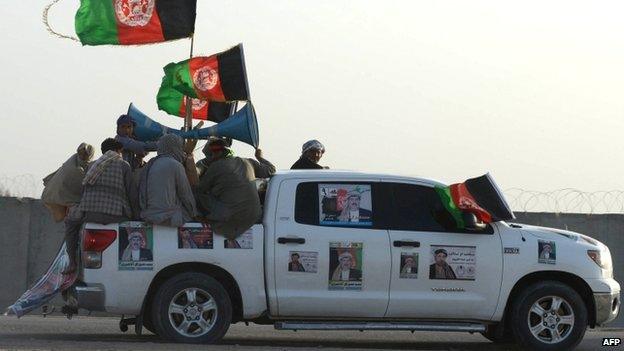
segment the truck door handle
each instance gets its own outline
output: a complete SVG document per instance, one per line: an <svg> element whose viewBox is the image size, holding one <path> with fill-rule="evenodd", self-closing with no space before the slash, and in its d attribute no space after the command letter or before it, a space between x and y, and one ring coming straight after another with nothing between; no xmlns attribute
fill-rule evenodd
<svg viewBox="0 0 624 351"><path fill-rule="evenodd" d="M404 241L398 240L393 242L393 246L396 247L416 247L416 248L420 247L420 242L416 241Z"/></svg>
<svg viewBox="0 0 624 351"><path fill-rule="evenodd" d="M278 239L278 243L281 244L293 243L298 244L304 244L305 242L305 238L289 237L279 237Z"/></svg>

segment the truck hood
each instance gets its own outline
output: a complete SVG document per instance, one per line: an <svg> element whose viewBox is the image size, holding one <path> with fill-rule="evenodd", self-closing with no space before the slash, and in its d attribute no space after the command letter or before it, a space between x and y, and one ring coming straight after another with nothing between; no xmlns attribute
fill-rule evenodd
<svg viewBox="0 0 624 351"><path fill-rule="evenodd" d="M577 242L581 241L587 243L596 247L597 248L601 248L605 246L601 242L586 235L572 231L554 228L545 227L523 224L519 224L514 223L513 226L523 231L531 234L537 237L545 239L550 239L554 240L563 237Z"/></svg>

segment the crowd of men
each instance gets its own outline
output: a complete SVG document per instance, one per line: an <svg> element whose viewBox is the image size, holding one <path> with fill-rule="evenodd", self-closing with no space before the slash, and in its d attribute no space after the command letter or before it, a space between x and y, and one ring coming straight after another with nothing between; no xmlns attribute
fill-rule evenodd
<svg viewBox="0 0 624 351"><path fill-rule="evenodd" d="M117 121L117 135L113 138L108 138L101 143L102 156L92 162L95 148L83 142L74 154L56 171L45 178L42 199L57 221L64 220L66 245L70 263L65 273L76 271L80 229L84 222L107 224L138 220L160 225L179 227L190 221L209 223L215 231L229 239L235 239L255 223L261 217L261 205L255 179L272 177L276 170L275 166L263 157L262 149L256 149L255 159L236 157L230 147L231 142L223 138L210 138L202 150L205 158L195 162L193 153L197 140L184 141L181 137L173 134L164 135L156 142L145 142L134 139L135 123L129 115L121 115ZM325 169L318 163L325 151L324 146L316 139L303 144L301 157L292 165L291 169ZM145 163L145 156L154 150L157 155Z"/></svg>

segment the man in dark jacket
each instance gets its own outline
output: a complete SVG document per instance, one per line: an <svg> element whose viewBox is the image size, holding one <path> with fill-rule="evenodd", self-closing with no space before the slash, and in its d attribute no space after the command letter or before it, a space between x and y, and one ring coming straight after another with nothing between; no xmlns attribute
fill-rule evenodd
<svg viewBox="0 0 624 351"><path fill-rule="evenodd" d="M291 169L326 169L329 167L324 167L318 164L325 151L325 148L323 144L317 140L311 140L303 144L302 149L302 154L298 160L291 166Z"/></svg>
<svg viewBox="0 0 624 351"><path fill-rule="evenodd" d="M223 139L212 138L204 150L207 157L202 162L204 169L194 190L198 209L201 214L218 234L224 235L228 239L234 239L239 236L252 226L260 218L261 212L260 200L254 179L272 176L276 168L266 160L261 157L261 152L256 153L259 163L255 163L245 158L235 157Z"/></svg>

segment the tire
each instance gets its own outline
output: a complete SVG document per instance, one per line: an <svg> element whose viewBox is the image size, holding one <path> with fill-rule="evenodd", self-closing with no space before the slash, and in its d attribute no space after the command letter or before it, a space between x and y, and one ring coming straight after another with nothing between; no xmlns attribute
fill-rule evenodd
<svg viewBox="0 0 624 351"><path fill-rule="evenodd" d="M588 325L587 309L580 295L573 289L567 285L556 281L545 281L530 285L522 291L512 303L511 328L515 339L521 346L529 350L548 351L573 349L582 339ZM552 307L556 302L560 307Z"/></svg>
<svg viewBox="0 0 624 351"><path fill-rule="evenodd" d="M210 276L200 273L190 272L177 275L169 279L159 287L152 304L151 318L156 334L167 340L185 343L214 343L220 340L226 333L230 325L232 317L232 306L229 296L221 284Z"/></svg>
<svg viewBox="0 0 624 351"><path fill-rule="evenodd" d="M151 321L151 315L149 316L145 315L144 318L143 323L143 327L148 331L155 335L158 335L155 330L153 323ZM146 314L148 314L147 312ZM149 314L151 314L150 312Z"/></svg>
<svg viewBox="0 0 624 351"><path fill-rule="evenodd" d="M481 333L484 337L496 344L509 344L514 342L513 336L509 328L505 328L500 324L493 324L486 327L486 331ZM502 331L498 329L503 328Z"/></svg>

